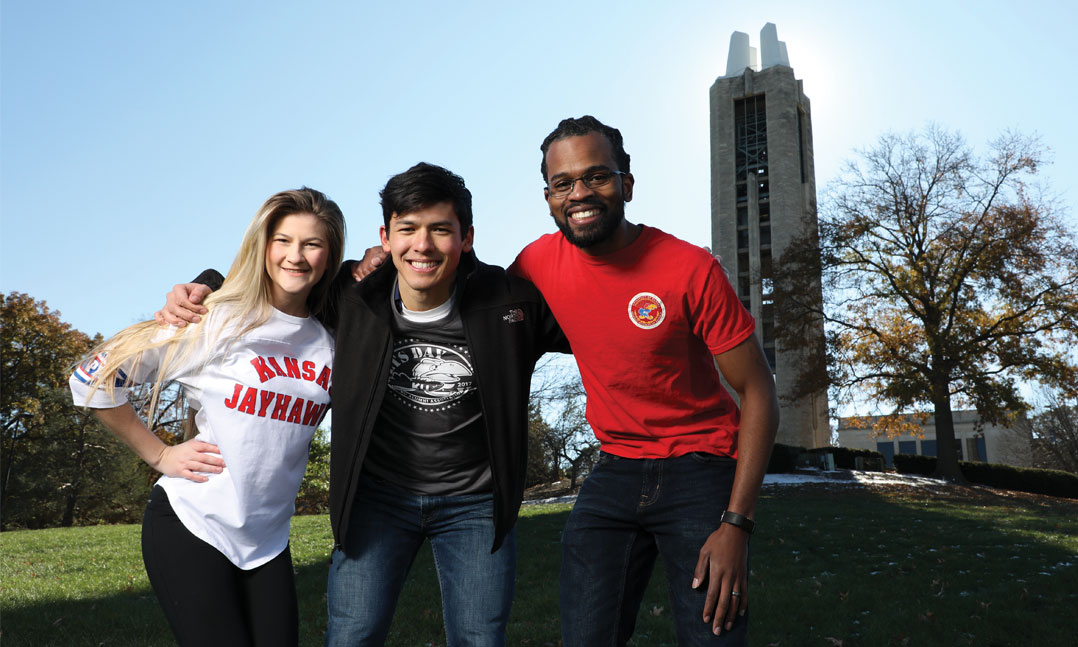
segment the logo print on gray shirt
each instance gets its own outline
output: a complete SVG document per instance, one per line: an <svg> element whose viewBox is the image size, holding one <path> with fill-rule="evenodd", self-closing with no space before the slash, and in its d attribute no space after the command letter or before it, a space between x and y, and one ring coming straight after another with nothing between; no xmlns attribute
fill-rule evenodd
<svg viewBox="0 0 1078 647"><path fill-rule="evenodd" d="M392 392L411 406L439 409L444 409L475 389L473 369L469 357L449 346L416 341L399 345L394 350L388 387Z"/></svg>

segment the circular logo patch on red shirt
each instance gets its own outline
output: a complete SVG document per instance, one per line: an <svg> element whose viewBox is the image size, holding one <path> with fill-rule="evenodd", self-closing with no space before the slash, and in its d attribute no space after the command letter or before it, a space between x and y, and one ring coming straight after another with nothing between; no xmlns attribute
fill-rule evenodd
<svg viewBox="0 0 1078 647"><path fill-rule="evenodd" d="M628 312L631 321L638 327L644 329L654 328L661 324L665 317L666 312L664 304L658 296L647 292L643 292L633 296L629 303Z"/></svg>

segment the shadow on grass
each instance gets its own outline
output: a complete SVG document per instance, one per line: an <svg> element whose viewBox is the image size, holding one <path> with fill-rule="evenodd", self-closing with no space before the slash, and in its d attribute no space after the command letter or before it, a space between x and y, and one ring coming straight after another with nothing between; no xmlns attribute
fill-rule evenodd
<svg viewBox="0 0 1078 647"><path fill-rule="evenodd" d="M1078 628L1076 573L1078 558L1078 502L1014 497L952 488L939 492L803 486L765 490L757 510L759 529L753 540L750 593L753 612L751 643L779 647L793 646L1014 645L1033 640L1038 646L1069 645ZM131 590L68 601L55 581L48 596L33 593L47 587L2 582L4 645L170 645L174 643L162 614L144 578L132 580ZM540 647L559 644L558 601L559 537L569 509L525 508L518 525L518 572L515 602L509 625L509 644ZM326 622L325 587L330 541L325 517L302 517L294 521L293 546L300 603L301 645L320 645ZM440 597L429 546L420 551L399 602L388 646L445 645ZM661 564L644 599L632 646L676 645ZM59 546L70 564L102 551L131 550L134 558L125 556L124 568L142 569L137 557L138 528L131 527L122 537L76 549ZM8 555L12 543L5 543L4 561L23 557ZM5 566L5 578L25 573ZM78 529L93 536L97 529Z"/></svg>
<svg viewBox="0 0 1078 647"><path fill-rule="evenodd" d="M71 541L72 532L46 531L54 534L26 560L35 562L38 573L32 577L74 577L72 563L86 560L86 554L119 549L120 561L109 569L134 573L130 590L107 595L62 600L55 587L46 595L29 595L29 600L14 601L8 591L3 594L3 642L5 647L32 646L132 645L147 646L175 644L166 621L144 575L138 551L139 528L131 526L102 544L91 541L100 529L76 528L80 541ZM526 507L518 523L518 568L515 602L508 631L509 645L556 645L560 639L558 607L559 538L568 513L568 505L558 509ZM326 584L330 539L325 517L300 517L294 521L292 548L295 563L302 645L321 645L326 624ZM440 593L429 545L420 550L400 599L387 646L445 645ZM58 549L67 563L64 573L43 573L39 562ZM650 611L666 605L664 584L657 578L644 604ZM661 630L662 617L649 615L641 624L634 644L644 645L639 639ZM15 577L31 577L23 568Z"/></svg>
<svg viewBox="0 0 1078 647"><path fill-rule="evenodd" d="M2 640L5 647L15 647L127 645L134 646L175 645L174 639L156 598L147 583L143 582L132 591L103 596L73 600L57 600L13 606L5 598L2 619ZM325 625L325 583L328 564L299 566L296 571L300 604L301 644L319 645Z"/></svg>
<svg viewBox="0 0 1078 647"><path fill-rule="evenodd" d="M823 486L804 486L796 488L765 489L758 508L759 532L753 542L753 643L776 646L939 645L1019 645L1031 641L1039 646L1070 646L1078 632L1075 609L1078 601L1078 501L1024 496L982 489L946 487L937 491L901 488L877 490Z"/></svg>

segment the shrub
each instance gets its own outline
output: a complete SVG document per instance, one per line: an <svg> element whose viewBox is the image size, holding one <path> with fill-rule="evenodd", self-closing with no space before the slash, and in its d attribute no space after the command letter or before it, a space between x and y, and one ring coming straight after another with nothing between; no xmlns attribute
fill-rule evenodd
<svg viewBox="0 0 1078 647"><path fill-rule="evenodd" d="M1064 471L1035 468L1027 468L977 462L959 462L962 472L970 482L986 485L992 487L1063 497L1078 498L1078 476Z"/></svg>
<svg viewBox="0 0 1078 647"><path fill-rule="evenodd" d="M900 473L920 475L926 476L931 474L935 471L936 465L936 458L927 456L904 454L896 454L893 458L894 467Z"/></svg>
<svg viewBox="0 0 1078 647"><path fill-rule="evenodd" d="M969 482L996 488L1071 498L1078 498L1078 476L1064 471L1021 467L988 463L959 461L961 472ZM935 471L937 459L932 457L899 454L894 457L895 468L901 473L924 475L930 475Z"/></svg>
<svg viewBox="0 0 1078 647"><path fill-rule="evenodd" d="M855 469L855 458L860 457L867 459L865 464L875 464L881 466L885 465L886 461L881 453L874 450L843 447L820 447L807 450L807 453L813 454L819 456L829 453L833 455L835 463L835 467L841 469Z"/></svg>
<svg viewBox="0 0 1078 647"><path fill-rule="evenodd" d="M801 447L785 445L780 443L775 443L770 458L767 469L767 473L786 473L794 471L798 456L806 450Z"/></svg>

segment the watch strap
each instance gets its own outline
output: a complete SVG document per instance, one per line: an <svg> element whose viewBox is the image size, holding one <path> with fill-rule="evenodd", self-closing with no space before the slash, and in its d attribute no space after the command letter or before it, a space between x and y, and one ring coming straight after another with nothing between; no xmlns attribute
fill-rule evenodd
<svg viewBox="0 0 1078 647"><path fill-rule="evenodd" d="M753 533L755 526L755 522L747 517L738 513L726 509L722 514L719 522L730 524L743 530L749 534Z"/></svg>

